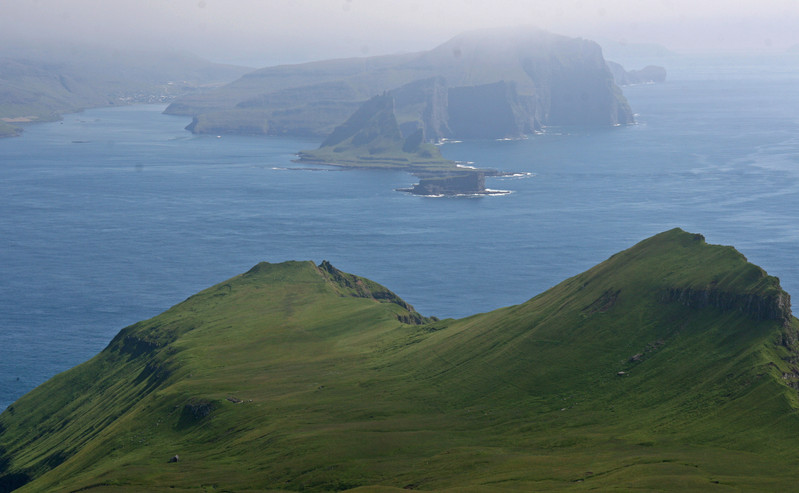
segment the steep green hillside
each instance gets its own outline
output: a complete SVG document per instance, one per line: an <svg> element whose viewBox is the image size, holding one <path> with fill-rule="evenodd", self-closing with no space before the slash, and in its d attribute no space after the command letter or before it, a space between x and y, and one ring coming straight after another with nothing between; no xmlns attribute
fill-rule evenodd
<svg viewBox="0 0 799 493"><path fill-rule="evenodd" d="M338 271L328 263L293 262L261 265L192 297L159 316L124 329L98 357L50 380L9 407L0 417L0 491L22 485L21 491L313 491L354 489L364 492L416 490L463 491L605 490L788 491L796 486L799 431L796 356L797 321L778 282L730 247L707 245L701 236L673 229L644 241L523 304L458 320L427 320L391 292L371 281Z"/></svg>
<svg viewBox="0 0 799 493"><path fill-rule="evenodd" d="M349 117L358 106L372 97L387 91L407 91L409 84L415 96L406 101L400 96L402 122L425 128L425 139L473 137L474 123L463 119L477 120L488 114L489 120L501 113L501 122L513 125L503 130L499 138L527 133L544 125L606 125L632 123L634 119L628 103L616 85L597 44L587 40L556 35L534 28L483 30L462 34L431 50L418 53L327 61L264 68L249 74L212 92L180 98L166 109L168 113L195 117L189 129L198 133L255 133L326 136ZM464 93L448 99L447 90L456 88L479 92L490 99L479 101L490 107L484 112L463 103ZM479 138L497 138L494 126L482 126ZM455 114L448 115L449 104L455 105ZM459 135L458 130L465 128L469 132ZM507 116L508 108L516 114Z"/></svg>

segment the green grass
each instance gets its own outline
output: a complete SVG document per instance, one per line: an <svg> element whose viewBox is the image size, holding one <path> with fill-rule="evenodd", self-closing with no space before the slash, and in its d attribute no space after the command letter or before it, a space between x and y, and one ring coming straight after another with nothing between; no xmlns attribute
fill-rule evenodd
<svg viewBox="0 0 799 493"><path fill-rule="evenodd" d="M675 491L791 491L797 480L797 392L788 385L795 377L796 352L792 344L799 322L788 313L779 283L731 248L707 245L700 236L673 230L644 241L523 304L457 320L427 320L381 285L311 262L266 263L194 296L159 316L124 329L98 357L56 377L17 401L0 418L0 475L26 474L36 479L19 491L298 491L353 490L361 492L391 492L406 488L443 491Z"/></svg>

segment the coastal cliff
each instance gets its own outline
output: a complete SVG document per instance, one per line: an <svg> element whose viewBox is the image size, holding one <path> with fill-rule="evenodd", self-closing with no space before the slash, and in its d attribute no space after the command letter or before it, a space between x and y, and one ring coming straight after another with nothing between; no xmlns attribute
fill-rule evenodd
<svg viewBox="0 0 799 493"><path fill-rule="evenodd" d="M251 73L232 83L211 92L180 98L167 108L166 113L192 116L191 131L198 133L252 133L327 136L362 104L375 95L395 91L401 129L424 127L426 138L433 139L461 134L477 138L492 138L499 133L527 133L545 125L613 125L633 122L633 114L625 98L617 86L597 44L591 41L560 36L532 28L487 30L465 33L429 51L409 54L316 62L265 68ZM484 106L494 102L500 106L480 109L479 114L493 117L502 124L502 132L489 125L480 126L462 102L467 99ZM486 101L469 98L480 94L488 95Z"/></svg>

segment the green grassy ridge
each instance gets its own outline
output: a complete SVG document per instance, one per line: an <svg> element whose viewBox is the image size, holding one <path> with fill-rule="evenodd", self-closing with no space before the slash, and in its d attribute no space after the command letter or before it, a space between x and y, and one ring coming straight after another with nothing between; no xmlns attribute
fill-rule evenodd
<svg viewBox="0 0 799 493"><path fill-rule="evenodd" d="M522 304L457 320L426 320L382 285L337 270L328 263L294 262L258 265L248 272L201 292L160 315L126 328L97 357L42 384L0 415L0 478L23 473L37 478L19 491L162 491L217 491L322 490L393 491L403 488L446 491L627 490L787 490L796 482L797 394L784 376L796 374L793 341L799 322L787 312L746 311L754 298L790 305L776 278L770 277L731 248L707 245L702 237L674 229L644 241ZM663 293L676 288L729 294L718 306L671 299ZM175 464L166 462L175 453L182 458Z"/></svg>

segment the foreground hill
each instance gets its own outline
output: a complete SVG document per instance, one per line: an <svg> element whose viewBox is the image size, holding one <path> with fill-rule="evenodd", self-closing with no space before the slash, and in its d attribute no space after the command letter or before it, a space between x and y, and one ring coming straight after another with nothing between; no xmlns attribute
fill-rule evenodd
<svg viewBox="0 0 799 493"><path fill-rule="evenodd" d="M400 91L398 113L405 137L422 127L426 140L445 138L486 138L509 137L532 132L544 125L607 125L632 123L633 115L605 62L600 47L594 42L557 35L531 28L487 30L465 33L431 50L419 53L327 61L265 68L251 73L211 93L181 98L169 106L167 113L191 116L195 119L188 129L200 133L242 133L327 136L369 98L387 91ZM499 113L501 126L479 124L483 120L496 121Z"/></svg>
<svg viewBox="0 0 799 493"><path fill-rule="evenodd" d="M796 485L799 429L796 336L799 324L779 283L732 248L706 244L702 236L671 230L646 240L522 304L458 320L428 320L387 289L368 280L338 271L327 262L264 264L198 294L158 316L126 328L95 358L50 380L13 404L0 417L0 491L211 491L322 490L397 491L404 489L464 491L598 490L790 490Z"/></svg>
<svg viewBox="0 0 799 493"><path fill-rule="evenodd" d="M63 113L75 112L85 108L135 103L167 103L177 96L196 92L203 88L228 82L247 72L246 68L212 63L190 55L170 53L125 52L83 47L61 47L45 51L15 52L7 49L0 51L0 136L17 134L25 123L58 120Z"/></svg>

